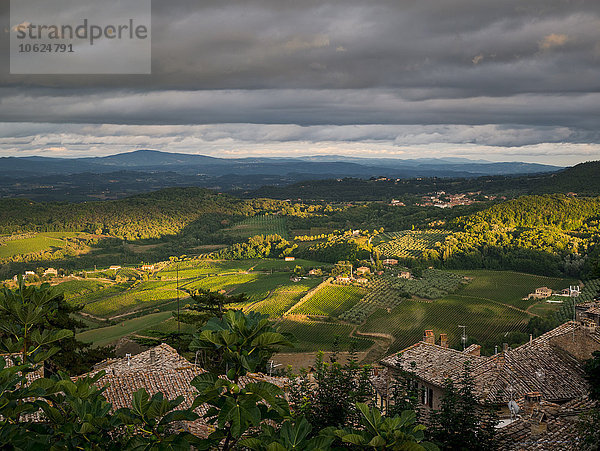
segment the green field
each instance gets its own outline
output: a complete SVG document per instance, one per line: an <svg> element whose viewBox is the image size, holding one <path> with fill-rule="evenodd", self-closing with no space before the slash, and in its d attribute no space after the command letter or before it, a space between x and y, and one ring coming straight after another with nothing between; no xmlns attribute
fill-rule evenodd
<svg viewBox="0 0 600 451"><path fill-rule="evenodd" d="M274 290L281 286L290 284L290 277L288 273L275 273L271 275L253 274L255 278L236 287L230 292L231 295L235 295L245 293L250 301L256 302L266 298Z"/></svg>
<svg viewBox="0 0 600 451"><path fill-rule="evenodd" d="M3 242L0 246L0 259L12 257L16 255L21 255L63 248L68 244L63 239L75 237L82 234L74 232L42 232L33 237L19 239Z"/></svg>
<svg viewBox="0 0 600 451"><path fill-rule="evenodd" d="M377 276L369 282L368 288L325 284L320 277L291 282L289 269L297 264L309 267L321 266L318 262L270 260L220 261L200 259L180 262L180 288L222 290L232 295L246 293L249 301L233 307L267 314L276 319L288 312L293 315L324 316L340 319L345 322L302 321L285 317L279 320L284 330L293 333L300 339L296 351L331 350L332 336L341 335L343 347L354 341L363 351L373 344L370 340L349 337L354 326L347 322L359 325L359 331L392 335L394 339L390 353L421 340L424 329L433 329L437 335L447 333L452 345L458 344L461 332L457 325L465 325L469 336L481 342L492 341L502 342L502 334L513 331L523 331L532 315L545 315L561 308L541 301L523 301L523 297L543 285L557 290L576 283L572 280L545 277L505 271L457 271L424 270L422 278L407 280L398 278L396 274L400 269L387 270L385 276ZM172 309L172 302L177 296L174 263L170 263L158 273L161 279L137 280L116 284L94 279L71 280L60 285L68 299L85 304L84 312L107 318L140 310L152 312L156 309ZM102 345L140 330L149 335L150 331L171 332L176 326L169 312L160 312L125 321L125 326L111 326L83 332ZM190 301L182 291L181 296L183 306ZM308 292L322 283L321 287L307 296ZM277 268L284 272L272 272Z"/></svg>
<svg viewBox="0 0 600 451"><path fill-rule="evenodd" d="M369 317L364 325L359 328L360 332L372 332L390 334L395 338L389 352L395 352L421 340L426 329L432 329L437 336L441 333L447 333L451 346L459 343L461 331L457 326L462 325L466 326L467 335L481 341L498 339L501 344L501 335L507 332L524 330L529 318L527 314L496 303L451 295L442 299L429 303L406 301L390 311L379 309Z"/></svg>
<svg viewBox="0 0 600 451"><path fill-rule="evenodd" d="M122 337L150 328L161 323L171 317L172 313L169 311L146 315L142 317L130 319L116 325L112 326L103 327L82 332L76 335L76 338L84 342L90 342L97 346L103 346L116 341Z"/></svg>
<svg viewBox="0 0 600 451"><path fill-rule="evenodd" d="M334 337L340 337L340 346L342 351L347 351L352 342L358 351L362 351L367 349L373 345L372 340L350 337L353 326L336 323L331 323L312 321L296 321L285 319L278 323L281 332L285 332L293 334L298 341L292 351L297 352L328 351L333 351Z"/></svg>
<svg viewBox="0 0 600 451"><path fill-rule="evenodd" d="M251 310L266 314L274 318L282 315L304 297L309 290L317 286L321 280L313 279L304 279L299 282L290 282L289 279L287 284L283 285L275 290L264 300L248 307L248 310Z"/></svg>
<svg viewBox="0 0 600 451"><path fill-rule="evenodd" d="M110 317L143 308L153 307L173 300L177 298L176 282L150 281L146 281L138 284L134 287L116 294L112 296L95 301L87 303L84 308L84 312L103 317ZM182 299L186 294L182 294Z"/></svg>
<svg viewBox="0 0 600 451"><path fill-rule="evenodd" d="M100 301L103 301L113 296L125 291L133 285L133 282L124 282L108 285L101 289L81 295L76 300L77 303L85 305Z"/></svg>
<svg viewBox="0 0 600 451"><path fill-rule="evenodd" d="M212 276L197 279L185 285L185 288L193 290L202 289L216 291L222 290L229 291L234 289L241 285L254 282L260 278L260 274L248 274L240 273L238 274L228 274Z"/></svg>
<svg viewBox="0 0 600 451"><path fill-rule="evenodd" d="M542 285L557 289L562 289L574 283L572 280L546 277L506 271L490 271L484 270L462 271L457 270L453 272L473 279L454 293L433 301L423 302L405 300L389 311L380 308L374 312L359 329L363 332L374 332L391 334L395 339L390 351L397 351L422 339L424 330L433 329L437 337L440 333L447 333L451 344L458 344L461 332L457 325L467 325L467 335L481 342L495 339L501 344L503 334L513 331L523 331L531 315L524 311L529 307L536 304L530 313L537 314L555 307L548 307L537 301L525 301L521 299Z"/></svg>
<svg viewBox="0 0 600 451"><path fill-rule="evenodd" d="M373 244L377 244L376 249L380 251L385 257L414 258L423 257L424 251L436 248L436 243L443 244L449 233L441 230L407 230L399 232L385 233L376 238Z"/></svg>
<svg viewBox="0 0 600 451"><path fill-rule="evenodd" d="M76 279L74 280L70 280L56 285L56 291L63 294L66 300L76 303L83 303L86 296L99 291L110 285L109 282L92 279Z"/></svg>
<svg viewBox="0 0 600 451"><path fill-rule="evenodd" d="M540 316L545 317L560 310L563 304L552 303L548 303L544 300L535 304L528 308L528 312Z"/></svg>
<svg viewBox="0 0 600 451"><path fill-rule="evenodd" d="M158 333L164 333L164 334L176 332L178 331L178 326L176 318L171 317L161 322L146 329L138 331L136 332L140 335L147 336L152 336ZM180 329L182 333L195 333L195 326L190 324L182 323L180 325Z"/></svg>
<svg viewBox="0 0 600 451"><path fill-rule="evenodd" d="M268 215L260 215L251 217L243 221L221 231L226 235L235 239L242 240L258 235L278 235L286 239L288 238L288 232L285 218L280 216Z"/></svg>
<svg viewBox="0 0 600 451"><path fill-rule="evenodd" d="M282 314L303 296L307 291L320 283L320 279L306 279L296 283L290 281L290 272L265 273L261 272L246 272L259 260L238 262L212 261L201 260L181 262L184 269L180 271L180 295L182 299L188 296L183 290L205 289L215 291L225 290L228 294L235 295L242 293L247 293L249 304L265 300L262 304L257 305L256 309L276 316ZM95 286L95 291L90 289L78 297L78 302L85 304L84 312L101 317L110 317L139 310L162 306L166 302L170 302L177 297L177 282L175 277L164 277L165 274L175 275L169 267L166 271L161 271L163 277L146 281L134 281L110 285L103 288L100 281L92 279L85 283Z"/></svg>
<svg viewBox="0 0 600 451"><path fill-rule="evenodd" d="M314 292L311 297L290 312L290 314L303 315L336 316L353 307L365 294L366 290L362 288L354 286L345 286L325 285Z"/></svg>
<svg viewBox="0 0 600 451"><path fill-rule="evenodd" d="M156 273L156 277L166 279L177 279L177 268L179 268L179 279L185 279L194 278L213 274L241 272L245 272L261 261L259 260L245 260L231 261L203 259L195 259L179 262L174 262L169 264Z"/></svg>
<svg viewBox="0 0 600 451"><path fill-rule="evenodd" d="M559 290L578 283L576 280L547 277L507 271L472 270L468 271L455 270L455 273L472 278L469 284L460 290L457 294L476 298L489 299L520 308L526 309L537 301L533 300L527 301L522 299L530 293L534 292L536 288L546 286L555 290Z"/></svg>
<svg viewBox="0 0 600 451"><path fill-rule="evenodd" d="M301 259L296 259L293 261L286 262L284 259L264 259L266 260L261 260L255 265L253 269L257 271L278 271L293 270L296 266L300 266L305 269L309 269L316 268L332 266L332 265L321 262L314 261Z"/></svg>

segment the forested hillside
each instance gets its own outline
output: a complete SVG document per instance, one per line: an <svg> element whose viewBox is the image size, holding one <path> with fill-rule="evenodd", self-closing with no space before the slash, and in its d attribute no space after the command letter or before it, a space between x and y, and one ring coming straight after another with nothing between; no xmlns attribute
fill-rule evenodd
<svg viewBox="0 0 600 451"><path fill-rule="evenodd" d="M415 196L437 191L445 191L451 193L478 192L512 197L529 194L575 193L592 196L600 195L600 161L594 161L576 165L558 172L517 176L487 176L475 178L453 178L423 177L399 180L391 179L386 180L382 179L364 180L350 178L306 181L285 186L266 186L254 191L247 193L248 197L266 197L280 199L292 198L311 199L322 199L330 201L380 200Z"/></svg>
<svg viewBox="0 0 600 451"><path fill-rule="evenodd" d="M600 198L575 198L562 195L548 195L544 196L527 196L504 203L493 206L485 210L453 221L452 225L459 229L449 237L441 247L439 257L451 267L461 267L499 269L513 269L550 275L566 274L570 275L595 274L598 270L598 259L600 240Z"/></svg>
<svg viewBox="0 0 600 451"><path fill-rule="evenodd" d="M0 234L7 234L34 231L83 231L100 235L106 235L129 240L156 238L166 235L175 235L194 222L202 219L201 223L197 223L193 226L205 232L210 232L222 227L232 218L248 216L260 212L279 209L283 206L282 202L261 199L251 200L240 200L230 196L218 194L212 191L198 188L176 188L168 189L118 200L77 204L65 203L35 203L27 200L17 199L0 200Z"/></svg>
<svg viewBox="0 0 600 451"><path fill-rule="evenodd" d="M526 196L493 206L487 209L469 216L458 219L457 223L471 229L478 227L496 228L533 227L549 227L565 231L572 231L577 229L590 227L597 229L597 221L600 216L600 198L579 198L562 195L549 195L545 196Z"/></svg>

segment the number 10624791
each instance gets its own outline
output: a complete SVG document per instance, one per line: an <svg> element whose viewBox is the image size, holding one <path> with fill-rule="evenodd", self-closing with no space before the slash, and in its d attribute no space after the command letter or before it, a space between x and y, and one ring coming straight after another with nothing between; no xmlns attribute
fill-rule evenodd
<svg viewBox="0 0 600 451"><path fill-rule="evenodd" d="M23 44L19 44L19 53L74 53L73 46L72 44L25 44L21 43Z"/></svg>

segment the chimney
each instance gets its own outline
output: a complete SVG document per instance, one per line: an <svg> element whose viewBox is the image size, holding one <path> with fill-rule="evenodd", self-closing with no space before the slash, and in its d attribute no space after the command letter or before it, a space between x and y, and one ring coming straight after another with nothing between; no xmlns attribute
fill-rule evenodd
<svg viewBox="0 0 600 451"><path fill-rule="evenodd" d="M541 398L542 396L540 392L532 392L525 394L525 408L526 412L530 415L532 414L534 410L538 408L541 402Z"/></svg>
<svg viewBox="0 0 600 451"><path fill-rule="evenodd" d="M433 330L425 330L424 340L423 341L430 344L435 344L435 336Z"/></svg>
<svg viewBox="0 0 600 451"><path fill-rule="evenodd" d="M503 343L503 352L505 353L509 350L509 346L508 343Z"/></svg>
<svg viewBox="0 0 600 451"><path fill-rule="evenodd" d="M440 335L440 346L446 348L448 348L448 339L447 334L443 333L441 334Z"/></svg>

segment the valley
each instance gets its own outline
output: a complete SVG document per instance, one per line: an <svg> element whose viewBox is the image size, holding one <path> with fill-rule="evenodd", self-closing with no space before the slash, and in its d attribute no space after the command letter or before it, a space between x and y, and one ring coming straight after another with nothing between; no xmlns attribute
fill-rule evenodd
<svg viewBox="0 0 600 451"><path fill-rule="evenodd" d="M200 289L229 296L245 295L244 300L227 307L267 315L280 330L296 337L290 356L325 351L357 351L365 362L375 362L384 355L398 351L422 339L425 329L447 334L450 345L458 349L477 342L488 355L505 342L516 345L527 340L536 320L553 324L569 315L571 298L557 298L553 303L526 297L542 286L557 292L578 284L593 300L596 290L600 202L597 198L556 195L500 199L447 208L369 201L342 202L322 201L309 202L260 198L242 199L197 188L174 188L119 200L77 204L50 203L7 200L0 216L2 274L5 286L15 286L14 274L25 274L28 283L51 282L70 304L81 306L76 316L85 324L76 337L95 346L113 345L125 338L144 344L171 339L188 340L195 331L192 294ZM177 309L183 314L177 322Z"/></svg>

